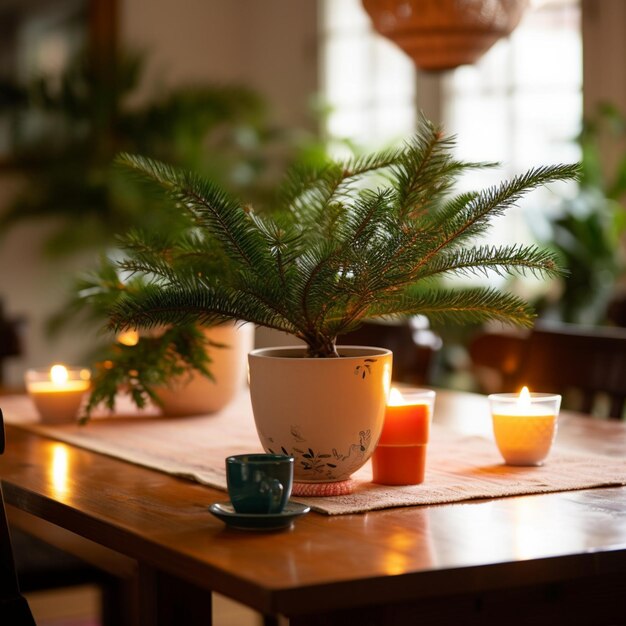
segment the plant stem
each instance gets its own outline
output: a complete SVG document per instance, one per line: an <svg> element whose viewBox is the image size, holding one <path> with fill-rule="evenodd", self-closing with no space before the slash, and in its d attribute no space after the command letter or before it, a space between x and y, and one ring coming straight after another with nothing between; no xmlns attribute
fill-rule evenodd
<svg viewBox="0 0 626 626"><path fill-rule="evenodd" d="M307 349L306 356L309 358L336 358L340 356L336 347L336 337L330 338L328 336L320 334L299 337L307 344Z"/></svg>

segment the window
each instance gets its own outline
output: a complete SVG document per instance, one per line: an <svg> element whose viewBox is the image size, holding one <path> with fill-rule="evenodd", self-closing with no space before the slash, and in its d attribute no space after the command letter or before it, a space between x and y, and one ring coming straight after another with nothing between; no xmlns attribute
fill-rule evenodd
<svg viewBox="0 0 626 626"><path fill-rule="evenodd" d="M348 139L369 147L391 142L407 135L413 130L420 103L433 98L426 90L440 89L442 106L436 119L442 122L448 131L459 136L459 157L502 162L513 173L538 163L577 160L578 152L573 140L578 132L582 113L582 52L580 28L580 8L577 0L535 0L510 38L500 41L475 65L462 67L442 75L439 81L426 80L416 89L418 75L411 60L392 43L373 32L369 19L359 0L323 0L323 45L322 90L331 110L325 129L331 138Z"/></svg>
<svg viewBox="0 0 626 626"><path fill-rule="evenodd" d="M459 137L459 156L463 158L501 161L512 174L537 164L577 160L579 153L573 140L579 131L582 114L582 57L579 8L576 3L562 1L533 5L509 39L500 41L474 66L462 66L443 78L443 106L442 117L447 129Z"/></svg>
<svg viewBox="0 0 626 626"><path fill-rule="evenodd" d="M366 149L376 149L410 135L415 127L416 116L415 95L415 69L411 60L391 42L373 32L370 21L359 0L324 0L322 6L322 86L323 96L330 109L326 124L326 132L330 139L347 140Z"/></svg>
<svg viewBox="0 0 626 626"><path fill-rule="evenodd" d="M500 41L475 65L462 67L434 78L415 71L412 61L393 44L374 33L368 17L359 0L325 0L323 4L323 92L331 108L326 127L330 139L348 139L369 148L376 148L412 134L419 108L428 108L431 119L442 123L448 132L457 135L458 158L500 162L503 167L493 171L473 172L463 186L474 188L483 187L539 164L576 161L579 157L578 147L574 140L579 131L582 114L582 51L579 0L534 0L517 28L508 39ZM493 238L502 242L531 238L521 211L510 211L505 219L496 223ZM532 196L532 205L544 207L556 198L553 194L536 192ZM440 103L436 113L426 104Z"/></svg>
<svg viewBox="0 0 626 626"><path fill-rule="evenodd" d="M498 42L476 65L461 67L445 76L442 83L443 120L447 130L457 136L458 157L469 160L497 161L503 164L501 168L473 173L466 186L474 188L488 185L537 165L577 161L581 156L575 140L582 120L582 49L579 4L571 0L556 1L533 3L516 29L508 39ZM510 209L504 218L495 222L491 234L494 241L503 243L533 239L528 224L540 225L537 214L543 214L552 205L560 201L558 196L546 190L538 190L522 201L521 208Z"/></svg>

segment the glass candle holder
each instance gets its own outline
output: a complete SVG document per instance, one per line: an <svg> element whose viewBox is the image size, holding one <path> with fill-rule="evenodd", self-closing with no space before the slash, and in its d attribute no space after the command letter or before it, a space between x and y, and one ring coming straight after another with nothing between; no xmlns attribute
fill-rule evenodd
<svg viewBox="0 0 626 626"><path fill-rule="evenodd" d="M519 394L509 393L492 394L488 396L492 418L495 441L502 456L508 465L541 465L548 455L556 436L561 397L557 394L539 393L530 393L525 386Z"/></svg>
<svg viewBox="0 0 626 626"><path fill-rule="evenodd" d="M387 405L382 433L372 457L373 482L388 485L403 485L418 484L424 482L426 455L435 398L435 391L422 389L403 391L392 389Z"/></svg>
<svg viewBox="0 0 626 626"><path fill-rule="evenodd" d="M49 368L38 368L28 369L25 374L26 389L36 408L42 422L49 423L61 423L75 420L84 397L89 389L91 374L89 369L83 368L67 368L62 365L54 365Z"/></svg>

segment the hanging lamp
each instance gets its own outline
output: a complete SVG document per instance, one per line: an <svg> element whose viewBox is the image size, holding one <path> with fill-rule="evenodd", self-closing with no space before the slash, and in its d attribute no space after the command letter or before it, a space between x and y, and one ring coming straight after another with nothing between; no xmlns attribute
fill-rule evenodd
<svg viewBox="0 0 626 626"><path fill-rule="evenodd" d="M395 43L411 57L419 69L433 71L453 69L461 65L474 63L498 40L509 35L518 24L529 0L362 0L362 4L372 20L375 30Z"/></svg>

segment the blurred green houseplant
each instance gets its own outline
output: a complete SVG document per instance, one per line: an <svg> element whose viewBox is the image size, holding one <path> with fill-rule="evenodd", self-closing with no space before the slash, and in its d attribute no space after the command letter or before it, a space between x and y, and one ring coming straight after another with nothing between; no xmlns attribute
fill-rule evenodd
<svg viewBox="0 0 626 626"><path fill-rule="evenodd" d="M581 173L577 195L564 201L548 223L548 237L539 238L555 252L568 272L559 278L561 289L557 299L546 297L536 305L541 315L553 317L565 322L596 325L607 323L607 310L620 278L624 277L626 266L624 234L626 227L626 117L612 105L604 104L599 107L595 115L584 123L578 142L581 149ZM607 167L606 153L617 156L614 168Z"/></svg>
<svg viewBox="0 0 626 626"><path fill-rule="evenodd" d="M45 244L47 254L61 256L87 249L101 250L112 246L116 234L134 227L169 229L187 226L179 214L165 211L158 197L138 193L135 185L111 166L114 156L121 150L148 152L186 167L193 167L219 180L228 188L253 193L261 188L261 179L266 169L261 145L273 134L266 121L264 102L254 91L238 86L214 86L180 87L137 104L137 92L141 82L143 62L141 57L128 55L118 58L113 75L104 77L93 66L89 55L80 55L73 60L58 82L41 77L24 86L4 83L0 88L0 113L12 119L12 165L25 175L28 181L13 203L0 216L0 234L19 222L32 219L53 221L55 227Z"/></svg>

